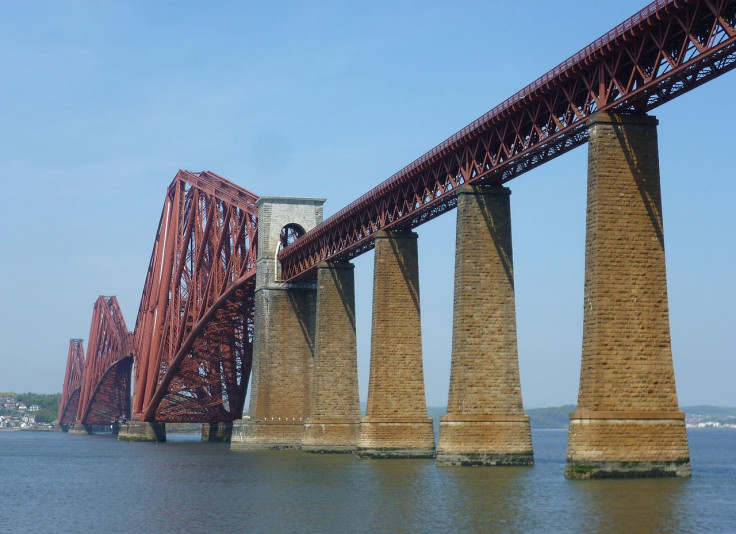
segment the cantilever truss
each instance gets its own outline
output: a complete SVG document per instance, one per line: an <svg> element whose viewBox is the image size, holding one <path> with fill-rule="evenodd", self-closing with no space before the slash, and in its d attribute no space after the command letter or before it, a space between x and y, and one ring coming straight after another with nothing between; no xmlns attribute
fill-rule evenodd
<svg viewBox="0 0 736 534"><path fill-rule="evenodd" d="M67 429L74 424L78 410L84 367L84 351L82 339L70 339L66 369L63 385L58 416L58 423L60 427Z"/></svg>
<svg viewBox="0 0 736 534"><path fill-rule="evenodd" d="M108 425L115 421L130 418L130 380L133 356L132 351L132 335L128 331L116 297L100 296L95 303L94 307L82 382L76 423L83 425Z"/></svg>
<svg viewBox="0 0 736 534"><path fill-rule="evenodd" d="M373 248L373 236L378 230L414 228L456 206L456 188L462 184L482 182L499 185L587 141L586 121L594 112L644 113L736 67L736 0L658 0L606 34L379 185L302 237L279 255L285 281L313 277L319 261L347 260Z"/></svg>
<svg viewBox="0 0 736 534"><path fill-rule="evenodd" d="M145 421L178 422L208 422L228 421L241 418L252 360L253 299L256 264L257 196L211 172L193 173L180 170L168 189L153 249L135 328L135 354L133 418Z"/></svg>

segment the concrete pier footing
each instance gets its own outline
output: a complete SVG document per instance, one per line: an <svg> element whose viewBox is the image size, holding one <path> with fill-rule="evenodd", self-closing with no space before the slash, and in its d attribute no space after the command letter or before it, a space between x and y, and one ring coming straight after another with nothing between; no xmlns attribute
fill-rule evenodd
<svg viewBox="0 0 736 534"><path fill-rule="evenodd" d="M118 441L145 442L166 442L166 436L165 423L156 422L131 421L126 423L121 424L118 436Z"/></svg>
<svg viewBox="0 0 736 534"><path fill-rule="evenodd" d="M589 120L588 192L583 343L578 410L571 415L568 443L566 477L574 478L690 476L689 453L683 413L678 408L671 352L657 138L655 117L598 113Z"/></svg>

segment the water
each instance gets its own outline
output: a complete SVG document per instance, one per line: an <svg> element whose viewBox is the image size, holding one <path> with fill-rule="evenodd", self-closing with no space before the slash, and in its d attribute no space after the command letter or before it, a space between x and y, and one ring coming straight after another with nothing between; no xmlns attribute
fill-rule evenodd
<svg viewBox="0 0 736 534"><path fill-rule="evenodd" d="M168 444L122 443L109 436L77 436L60 433L0 432L0 532L281 532L524 532L606 532L736 532L736 430L697 430L689 433L693 473L692 479L574 481L564 480L566 431L533 430L536 466L526 468L439 468L430 460L359 460L350 455L316 455L296 451L230 452L228 444L195 443L192 436L170 435Z"/></svg>

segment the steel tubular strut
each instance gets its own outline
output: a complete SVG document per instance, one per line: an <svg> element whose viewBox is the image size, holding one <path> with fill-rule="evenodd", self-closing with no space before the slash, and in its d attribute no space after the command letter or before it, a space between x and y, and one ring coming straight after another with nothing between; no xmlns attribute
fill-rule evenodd
<svg viewBox="0 0 736 534"><path fill-rule="evenodd" d="M346 261L373 248L373 235L379 230L412 229L456 206L455 191L459 185L473 183L500 185L539 165L588 141L585 120L597 112L644 113L736 67L736 0L657 0L446 140L285 248L279 255L285 282L315 277L317 263L324 261Z"/></svg>

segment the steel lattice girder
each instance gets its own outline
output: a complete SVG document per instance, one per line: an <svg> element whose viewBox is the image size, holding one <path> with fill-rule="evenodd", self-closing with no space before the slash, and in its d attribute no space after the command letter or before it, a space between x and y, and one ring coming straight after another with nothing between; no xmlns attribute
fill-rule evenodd
<svg viewBox="0 0 736 534"><path fill-rule="evenodd" d="M133 360L133 354L128 354L117 361L105 371L98 383L94 396L97 400L90 403L88 412L85 419L85 424L92 425L106 425L116 421L129 420L131 416L130 410L131 402L131 375Z"/></svg>
<svg viewBox="0 0 736 534"><path fill-rule="evenodd" d="M322 261L346 261L372 248L374 234L379 230L413 228L455 207L457 186L463 184L480 182L499 185L587 141L586 121L594 112L644 113L736 67L736 0L658 0L609 32L445 141L319 225L280 253L284 280L289 281L314 277L317 264Z"/></svg>
<svg viewBox="0 0 736 534"><path fill-rule="evenodd" d="M79 402L76 423L86 425L107 424L130 416L130 374L133 336L128 331L116 297L100 296L95 303L93 313Z"/></svg>
<svg viewBox="0 0 736 534"><path fill-rule="evenodd" d="M84 359L85 357L83 343L83 339L70 339L68 353L67 362L58 416L58 423L60 427L68 427L74 424L78 410L80 394L84 369Z"/></svg>
<svg viewBox="0 0 736 534"><path fill-rule="evenodd" d="M205 422L228 421L241 417L252 359L253 296L256 266L257 220L257 196L211 172L192 173L180 170L168 189L153 249L135 328L135 354L133 418L146 421L177 422Z"/></svg>

